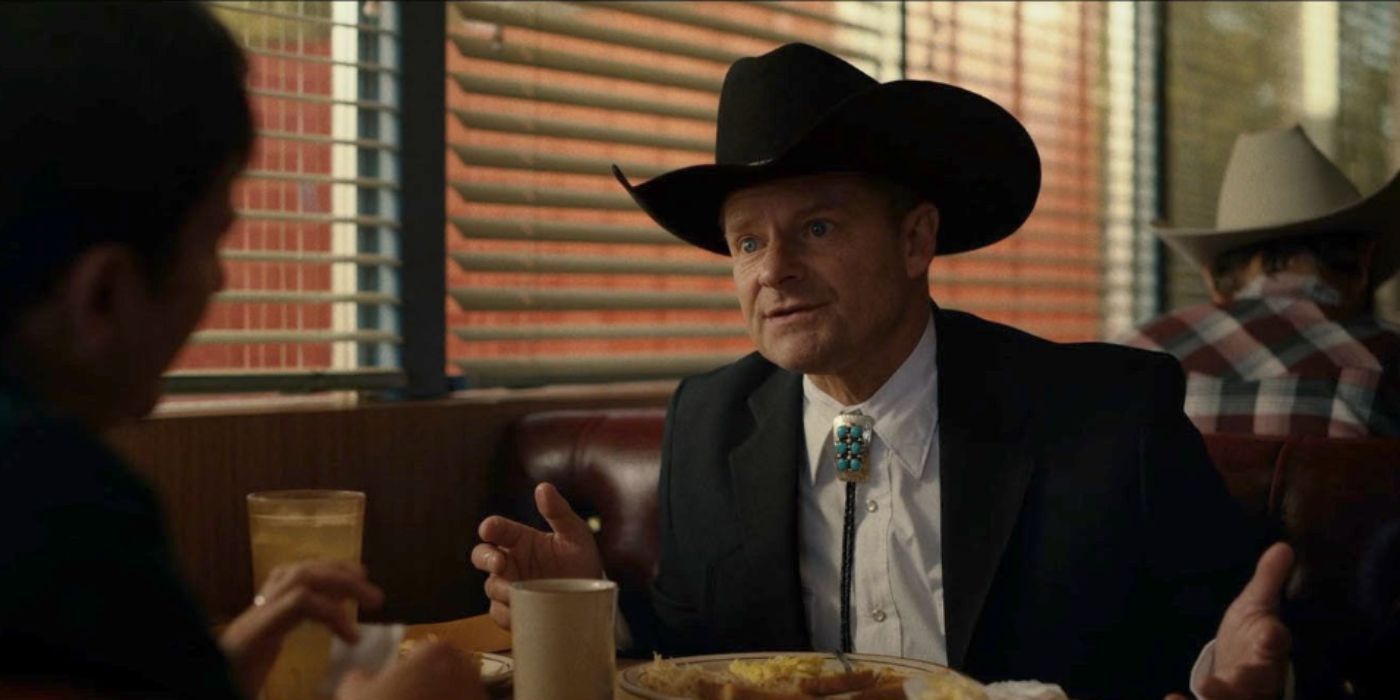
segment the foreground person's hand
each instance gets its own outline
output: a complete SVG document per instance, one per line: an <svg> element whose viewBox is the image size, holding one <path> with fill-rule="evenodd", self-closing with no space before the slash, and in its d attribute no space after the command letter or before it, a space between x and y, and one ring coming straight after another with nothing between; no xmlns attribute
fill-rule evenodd
<svg viewBox="0 0 1400 700"><path fill-rule="evenodd" d="M552 531L545 533L515 521L498 516L487 517L480 525L479 534L482 541L471 553L472 565L489 575L484 587L487 597L491 600L490 613L494 621L503 628L510 629L510 584L516 581L544 578L600 578L603 572L600 557L593 535L586 522L575 513L565 499L551 484L539 484L535 491L536 506Z"/></svg>
<svg viewBox="0 0 1400 700"><path fill-rule="evenodd" d="M1224 614L1215 642L1213 671L1198 690L1202 700L1262 700L1282 697L1291 647L1291 635L1279 617L1279 607L1283 587L1292 570L1294 559L1293 549L1285 543L1275 543L1261 556L1253 577Z"/></svg>
<svg viewBox="0 0 1400 700"><path fill-rule="evenodd" d="M351 645L360 637L355 621L344 605L352 600L363 608L374 609L383 603L383 592L367 580L366 570L359 564L345 561L314 561L281 566L271 572L255 599L255 604L233 620L220 637L220 645L229 659L238 681L250 698L257 696L281 648L285 635L303 621L313 621L326 625L337 636Z"/></svg>
<svg viewBox="0 0 1400 700"><path fill-rule="evenodd" d="M351 671L337 689L336 700L485 700L486 694L477 669L467 663L460 652L449 644L441 641L423 643L405 658L393 664L376 676L371 677L360 671Z"/></svg>

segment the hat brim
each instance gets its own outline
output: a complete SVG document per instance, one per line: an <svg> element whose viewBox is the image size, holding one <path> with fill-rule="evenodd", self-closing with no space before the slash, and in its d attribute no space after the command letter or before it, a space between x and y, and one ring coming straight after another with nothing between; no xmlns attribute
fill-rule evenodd
<svg viewBox="0 0 1400 700"><path fill-rule="evenodd" d="M1209 268L1221 254L1270 240L1324 233L1370 233L1376 236L1376 246L1373 255L1370 274L1377 283L1383 282L1400 270L1400 216L1396 213L1400 204L1400 172L1396 172L1385 185L1370 195L1351 205L1315 218L1274 226L1227 230L1203 228L1175 228L1154 225L1154 232L1171 247L1202 268Z"/></svg>
<svg viewBox="0 0 1400 700"><path fill-rule="evenodd" d="M987 246L1014 233L1031 213L1039 192L1041 172L1039 155L1029 134L1012 115L989 99L955 86L927 81L900 81L878 85L843 101L779 156L760 163L696 165L668 172L635 186L614 166L614 174L644 212L670 233L698 247L728 256L720 220L723 204L730 194L742 188L785 177L828 172L857 172L882 176L906 185L939 209L938 255L954 254Z"/></svg>

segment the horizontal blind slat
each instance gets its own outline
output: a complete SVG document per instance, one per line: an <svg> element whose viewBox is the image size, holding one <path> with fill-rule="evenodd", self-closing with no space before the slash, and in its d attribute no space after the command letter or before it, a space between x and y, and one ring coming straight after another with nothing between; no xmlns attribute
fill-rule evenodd
<svg viewBox="0 0 1400 700"><path fill-rule="evenodd" d="M722 85L722 77L697 75L632 63L595 58L578 53L513 44L505 44L491 40L452 34L450 38L463 56L512 64L537 67L662 86L687 89L705 93L718 93Z"/></svg>
<svg viewBox="0 0 1400 700"><path fill-rule="evenodd" d="M596 41L611 45L624 46L713 62L725 67L746 55L717 47L690 43L672 38L634 32L581 21L561 14L576 9L556 2L473 2L455 2L456 9L464 18L500 25L520 27L552 34Z"/></svg>
<svg viewBox="0 0 1400 700"><path fill-rule="evenodd" d="M373 305L397 305L400 301L392 294L377 292L348 292L344 293L303 291L231 290L217 293L214 300L221 303L242 303L249 304L272 303L301 304L351 303Z"/></svg>
<svg viewBox="0 0 1400 700"><path fill-rule="evenodd" d="M359 389L382 390L402 387L407 382L402 371L389 369L318 370L309 369L292 370L243 370L234 372L218 370L214 371L193 370L168 373L163 378L163 390L172 393L279 392L302 393Z"/></svg>
<svg viewBox="0 0 1400 700"><path fill-rule="evenodd" d="M650 132L642 132L590 124L521 115L454 109L453 114L463 126L475 129L642 146L697 152L709 155L712 150L712 140Z"/></svg>
<svg viewBox="0 0 1400 700"><path fill-rule="evenodd" d="M382 140L366 139L351 139L337 138L322 134L316 134L262 129L258 129L258 136L263 139L281 140L319 144L336 145L346 145L393 152L398 150L397 144Z"/></svg>
<svg viewBox="0 0 1400 700"><path fill-rule="evenodd" d="M666 260L620 256L539 255L526 253L453 252L452 257L463 270L483 272L515 272L557 274L679 275L728 277L732 274L729 263L685 260Z"/></svg>
<svg viewBox="0 0 1400 700"><path fill-rule="evenodd" d="M469 93L532 100L538 102L545 102L701 121L712 122L718 117L714 108L689 105L617 94L570 88L550 83L536 83L454 72L452 78L462 90Z"/></svg>
<svg viewBox="0 0 1400 700"><path fill-rule="evenodd" d="M376 178L354 178L338 177L293 171L249 170L245 170L241 176L246 179L256 179L299 182L311 184L326 185L341 184L367 188L399 190L398 183L391 180Z"/></svg>
<svg viewBox="0 0 1400 700"><path fill-rule="evenodd" d="M362 62L339 61L325 57L302 53L288 52L258 47L243 47L246 54L276 59L304 62L332 66L348 67L360 70L396 74L400 71L396 68L381 64Z"/></svg>
<svg viewBox="0 0 1400 700"><path fill-rule="evenodd" d="M367 330L342 332L309 330L231 330L216 329L197 332L191 335L189 342L193 344L313 344L337 342L376 343L400 344L403 340L394 333Z"/></svg>
<svg viewBox="0 0 1400 700"><path fill-rule="evenodd" d="M620 162L610 158L594 158L571 156L553 152L498 148L452 144L451 148L464 165L547 172L611 176L611 169L614 163L630 175L649 178L671 169L665 166L652 163Z"/></svg>
<svg viewBox="0 0 1400 700"><path fill-rule="evenodd" d="M340 216L311 212L300 212L252 209L240 209L235 212L239 218L250 220L274 220L319 223L347 223L366 226L374 226L390 228L400 228L399 222L388 218L373 216Z"/></svg>
<svg viewBox="0 0 1400 700"><path fill-rule="evenodd" d="M687 245L682 241L657 227L608 224L578 223L550 220L534 220L518 218L452 217L452 223L464 237L471 239L628 244L633 245Z"/></svg>
<svg viewBox="0 0 1400 700"><path fill-rule="evenodd" d="M398 108L386 102L371 100L350 100L338 99L322 94L250 88L247 91L250 96L264 98L330 105L351 106L361 109L382 111L394 113L398 113Z"/></svg>
<svg viewBox="0 0 1400 700"><path fill-rule="evenodd" d="M674 378L706 371L733 361L739 357L732 353L699 354L604 356L543 356L518 358L462 359L454 361L473 386L480 386L561 383L583 383Z"/></svg>
<svg viewBox="0 0 1400 700"><path fill-rule="evenodd" d="M1033 313L1046 313L1096 315L1100 312L1101 302L1022 300L975 300L956 298L939 304L947 308L961 310L976 314Z"/></svg>
<svg viewBox="0 0 1400 700"><path fill-rule="evenodd" d="M402 263L396 258L391 256L368 254L341 255L326 253L262 250L233 250L225 249L220 252L221 258L228 261L245 262L259 262L283 264L306 264L310 265L329 264L352 264L361 266L388 267L399 267Z"/></svg>
<svg viewBox="0 0 1400 700"><path fill-rule="evenodd" d="M464 341L528 341L574 339L645 339L668 338L746 338L746 329L742 326L728 326L709 324L551 324L547 325L478 325L454 328L453 333Z"/></svg>
<svg viewBox="0 0 1400 700"><path fill-rule="evenodd" d="M881 57L868 51L837 46L830 43L815 40L811 37L772 29L762 26L702 13L683 7L678 3L590 0L583 6L601 7L691 26L703 28L782 44L793 43L806 43L843 57L877 64Z"/></svg>
<svg viewBox="0 0 1400 700"><path fill-rule="evenodd" d="M680 292L659 290L635 291L625 290L550 288L499 288L475 287L451 289L450 293L464 311L557 311L580 310L673 310L692 309L729 310L738 308L738 302L731 293Z"/></svg>
<svg viewBox="0 0 1400 700"><path fill-rule="evenodd" d="M526 205L540 207L598 209L620 211L637 211L637 206L628 194L562 188L475 182L454 182L450 185L465 201L482 203Z"/></svg>

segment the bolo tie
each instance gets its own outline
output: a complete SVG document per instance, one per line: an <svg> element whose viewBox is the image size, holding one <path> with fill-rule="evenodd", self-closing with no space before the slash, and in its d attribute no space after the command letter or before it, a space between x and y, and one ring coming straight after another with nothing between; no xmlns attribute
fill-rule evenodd
<svg viewBox="0 0 1400 700"><path fill-rule="evenodd" d="M874 419L857 411L851 411L837 416L833 421L833 443L838 480L845 482L845 501L840 578L840 631L842 652L853 652L851 633L851 607L855 534L856 485L866 481L869 475L871 448L874 436Z"/></svg>

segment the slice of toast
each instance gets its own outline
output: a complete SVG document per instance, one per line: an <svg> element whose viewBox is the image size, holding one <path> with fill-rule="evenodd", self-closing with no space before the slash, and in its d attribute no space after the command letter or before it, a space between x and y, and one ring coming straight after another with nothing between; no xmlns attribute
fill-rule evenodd
<svg viewBox="0 0 1400 700"><path fill-rule="evenodd" d="M741 686L734 683L719 683L703 679L699 683L699 700L820 700L814 696L798 691L791 692L763 690Z"/></svg>
<svg viewBox="0 0 1400 700"><path fill-rule="evenodd" d="M832 674L827 674L814 678L803 679L798 682L799 690L810 695L823 696L850 692L867 689L876 685L878 678L878 674L872 670L865 669L851 671Z"/></svg>

